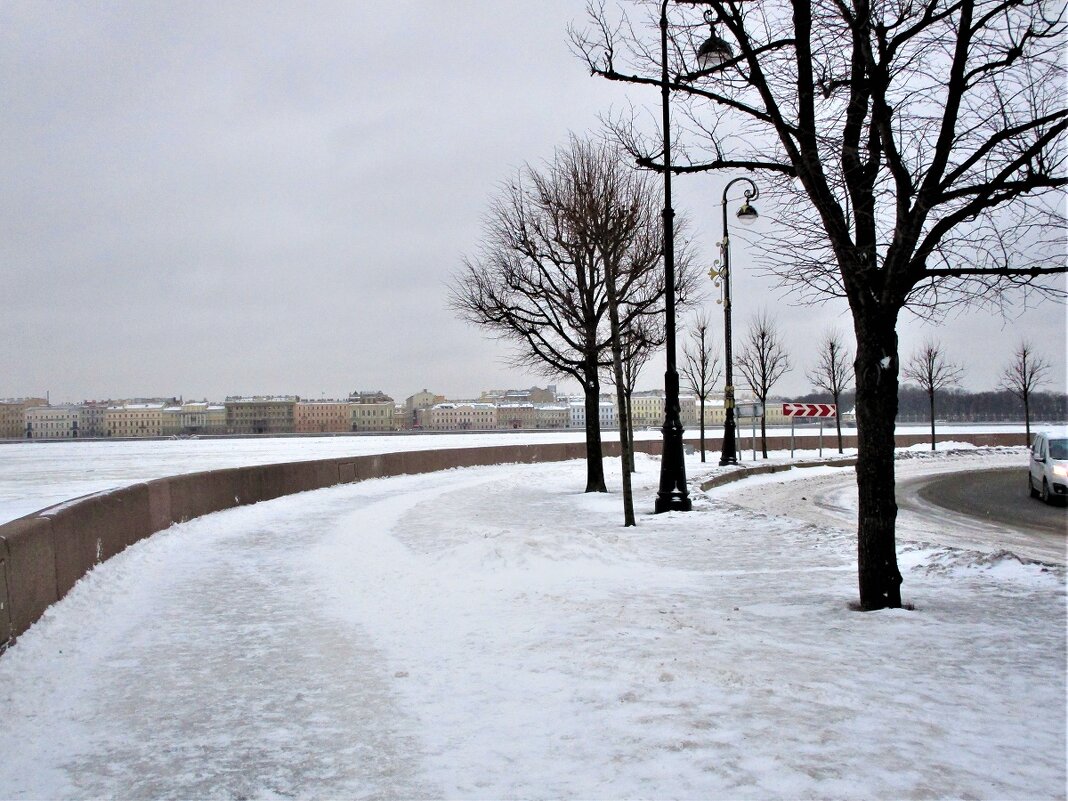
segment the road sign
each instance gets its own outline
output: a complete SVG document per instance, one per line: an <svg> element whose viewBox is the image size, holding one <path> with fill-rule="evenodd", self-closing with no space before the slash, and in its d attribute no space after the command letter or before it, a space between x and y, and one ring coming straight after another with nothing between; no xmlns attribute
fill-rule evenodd
<svg viewBox="0 0 1068 801"><path fill-rule="evenodd" d="M757 403L745 403L736 405L735 412L735 418L760 418L763 414L763 408L761 404Z"/></svg>
<svg viewBox="0 0 1068 801"><path fill-rule="evenodd" d="M819 418L836 417L836 404L788 403L784 403L782 408L784 417Z"/></svg>

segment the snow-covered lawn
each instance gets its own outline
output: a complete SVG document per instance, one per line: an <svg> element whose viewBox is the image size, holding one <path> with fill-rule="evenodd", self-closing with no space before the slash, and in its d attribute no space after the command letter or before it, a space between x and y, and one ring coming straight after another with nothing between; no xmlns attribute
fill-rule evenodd
<svg viewBox="0 0 1068 801"><path fill-rule="evenodd" d="M641 515L638 528L622 529L617 460L607 460L614 486L610 495L584 495L582 462L469 469L341 486L223 512L173 527L96 568L0 659L0 798L955 798L1032 799L1065 797L1065 571L931 544L900 543L905 597L916 609L859 614L849 608L856 596L855 537L846 527L793 520L782 507L754 511L730 500L746 483L695 496L693 514ZM659 463L639 457L639 509L652 507ZM691 457L687 469L695 481L706 469ZM937 519L925 540L938 543Z"/></svg>

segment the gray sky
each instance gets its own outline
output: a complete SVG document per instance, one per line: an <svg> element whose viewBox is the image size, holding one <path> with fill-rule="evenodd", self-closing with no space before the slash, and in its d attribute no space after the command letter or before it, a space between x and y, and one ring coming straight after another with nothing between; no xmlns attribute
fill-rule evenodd
<svg viewBox="0 0 1068 801"><path fill-rule="evenodd" d="M382 389L400 399L425 387L451 397L473 396L483 389L547 383L506 366L505 350L446 310L444 284L464 253L475 252L485 209L500 185L525 162L540 163L572 133L598 130L598 115L627 101L624 89L590 77L568 48L565 26L583 15L584 1L306 4L214 2L43 3L34 0L0 4L0 287L0 397L50 393L54 401L150 395L221 398L229 394L279 393L342 396L353 389ZM902 357L933 334L967 370L966 387L991 390L1021 336L1028 336L1054 365L1054 389L1065 386L1065 310L1047 302L1008 321L976 310L933 329L906 318L901 330ZM744 273L745 254L735 252L736 331L761 304L776 309L788 334L795 368L779 385L784 393L809 391L804 371L814 359L811 346L827 327L851 328L842 306L792 307L763 280ZM692 218L704 258L712 260L723 177L696 174L675 181L675 207ZM659 94L632 90L631 99L656 111ZM650 364L641 384L662 386L662 365Z"/></svg>

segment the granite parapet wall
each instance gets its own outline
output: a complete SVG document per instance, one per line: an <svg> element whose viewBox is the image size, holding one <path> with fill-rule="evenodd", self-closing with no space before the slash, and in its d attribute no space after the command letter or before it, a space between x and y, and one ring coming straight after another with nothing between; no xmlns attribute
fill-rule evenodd
<svg viewBox="0 0 1068 801"><path fill-rule="evenodd" d="M174 524L234 507L344 483L486 465L562 461L585 458L586 444L579 442L412 451L214 470L159 479L70 500L0 526L0 651L37 621L49 606L66 595L76 582L96 565L143 539ZM1019 445L1020 435L968 435L975 445ZM662 453L661 440L640 440L634 444L637 451L655 455ZM790 437L777 436L768 438L768 449L779 450L790 448ZM899 447L930 441L923 434L898 437ZM604 456L619 456L619 442L603 442ZM717 452L721 446L719 438L706 437L706 449ZM796 441L810 449L815 443L807 436ZM824 448L837 443L832 434L824 436ZM853 437L845 439L845 447L856 447ZM691 433L687 445L697 444Z"/></svg>

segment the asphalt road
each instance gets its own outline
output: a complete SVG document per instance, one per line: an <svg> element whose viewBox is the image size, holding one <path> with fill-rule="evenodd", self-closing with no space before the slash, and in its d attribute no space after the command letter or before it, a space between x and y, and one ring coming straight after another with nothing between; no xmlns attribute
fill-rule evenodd
<svg viewBox="0 0 1068 801"><path fill-rule="evenodd" d="M934 509L944 510L961 521L970 520L975 522L977 530L1001 531L1002 535L996 538L1004 547L1031 558L1048 559L1056 554L1058 562L1065 562L1065 550L1068 545L1068 507L1044 504L1028 495L1026 468L1005 468L957 472L943 475L918 477L899 483L898 502L902 510L923 515Z"/></svg>
<svg viewBox="0 0 1068 801"><path fill-rule="evenodd" d="M1027 469L1011 468L957 473L930 479L922 484L917 491L923 499L938 506L988 522L1000 524L1041 534L1048 533L1063 536L1068 532L1068 506L1048 505L1030 497L1027 488Z"/></svg>

